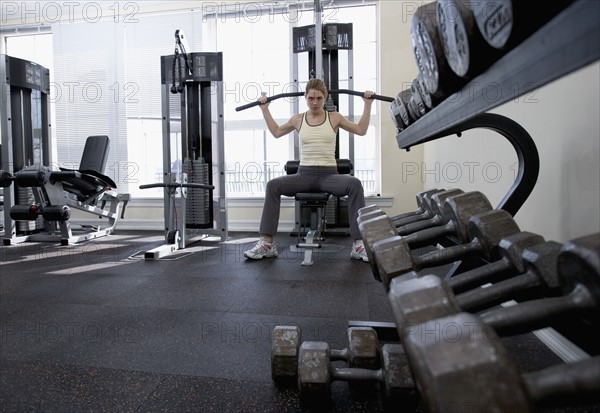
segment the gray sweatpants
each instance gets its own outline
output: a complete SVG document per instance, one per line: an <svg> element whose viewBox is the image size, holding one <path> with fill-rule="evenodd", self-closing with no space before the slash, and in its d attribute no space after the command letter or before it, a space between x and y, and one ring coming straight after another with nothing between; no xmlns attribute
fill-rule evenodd
<svg viewBox="0 0 600 413"><path fill-rule="evenodd" d="M354 176L337 173L337 167L300 166L296 174L277 177L268 182L266 188L265 199L259 231L261 235L276 235L280 214L281 195L294 197L296 193L305 192L327 192L337 197L348 196L348 211L351 236L355 239L362 238L357 224L358 210L365 206L364 192L361 181Z"/></svg>

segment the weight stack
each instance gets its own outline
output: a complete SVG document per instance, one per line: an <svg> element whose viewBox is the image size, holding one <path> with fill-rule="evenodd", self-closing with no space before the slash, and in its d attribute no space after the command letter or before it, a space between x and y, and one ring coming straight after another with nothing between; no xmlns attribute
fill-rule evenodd
<svg viewBox="0 0 600 413"><path fill-rule="evenodd" d="M31 221L17 221L17 230L21 233L27 233L36 231L44 228L44 221L41 215L35 220ZM35 198L32 189L28 187L17 187L17 205L30 205L35 203Z"/></svg>
<svg viewBox="0 0 600 413"><path fill-rule="evenodd" d="M186 226L191 229L196 228L212 228L213 225L211 213L212 191L196 188L187 188L186 211ZM210 179L209 165L201 158L196 160L186 160L184 163L184 171L187 175L188 183L206 184L210 184L209 177Z"/></svg>
<svg viewBox="0 0 600 413"><path fill-rule="evenodd" d="M326 221L328 225L334 227L338 222L337 216L338 198L334 197L332 197L327 203L327 205L325 209L325 215Z"/></svg>
<svg viewBox="0 0 600 413"><path fill-rule="evenodd" d="M326 220L328 228L345 228L349 227L348 212L347 202L347 198L342 198L332 197L328 202L325 211Z"/></svg>

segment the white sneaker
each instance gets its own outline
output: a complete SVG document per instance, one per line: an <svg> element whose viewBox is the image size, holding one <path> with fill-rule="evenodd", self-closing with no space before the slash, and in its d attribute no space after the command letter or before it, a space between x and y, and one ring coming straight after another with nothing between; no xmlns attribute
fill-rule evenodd
<svg viewBox="0 0 600 413"><path fill-rule="evenodd" d="M244 252L244 256L247 258L256 260L264 258L264 257L271 258L277 257L278 255L276 244L267 242L261 238L255 245L254 247Z"/></svg>
<svg viewBox="0 0 600 413"><path fill-rule="evenodd" d="M361 240L355 240L353 244L351 254L351 258L354 259L361 260L365 262L369 262L368 256L367 256L363 241Z"/></svg>

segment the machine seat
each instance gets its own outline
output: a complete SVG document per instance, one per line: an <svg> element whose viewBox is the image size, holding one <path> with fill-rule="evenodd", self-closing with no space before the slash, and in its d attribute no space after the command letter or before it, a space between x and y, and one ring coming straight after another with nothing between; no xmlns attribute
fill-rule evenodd
<svg viewBox="0 0 600 413"><path fill-rule="evenodd" d="M50 181L60 181L65 191L75 195L78 200L83 202L104 192L110 189L116 189L117 185L112 179L104 174L105 167L108 157L110 146L110 139L106 135L88 136L83 152L79 168L76 170L65 168L59 168L60 170L51 174Z"/></svg>
<svg viewBox="0 0 600 413"><path fill-rule="evenodd" d="M331 198L331 194L323 192L304 192L295 194L295 200L303 202L312 202L317 204L321 203L325 203Z"/></svg>

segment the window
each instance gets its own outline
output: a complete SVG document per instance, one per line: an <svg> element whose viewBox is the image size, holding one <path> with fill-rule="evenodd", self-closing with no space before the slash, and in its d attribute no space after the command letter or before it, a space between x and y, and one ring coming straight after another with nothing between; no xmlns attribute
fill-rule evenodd
<svg viewBox="0 0 600 413"><path fill-rule="evenodd" d="M173 54L175 29L180 29L184 31L192 49L202 50L202 25L194 24L202 19L201 12L186 11L180 12L138 15L135 20L103 20L95 23L83 22L53 25L56 88L62 95L54 101L57 118L55 133L59 162L77 165L86 138L90 135L107 134L111 140L111 149L105 173L113 178L121 191L127 192L136 197L162 197L162 190L139 190L140 183L162 182L161 73L160 56Z"/></svg>
<svg viewBox="0 0 600 413"><path fill-rule="evenodd" d="M285 10L277 14L270 14L267 9L262 16L246 16L242 13L232 13L216 18L217 49L224 53L225 91L225 150L228 196L263 196L265 184L270 178L284 173L283 167L287 161L294 158L294 142L291 136L274 139L266 129L261 113L256 107L236 112L235 107L255 101L263 90L269 95L297 91L291 76L291 44L292 26L302 26L314 24L313 10L303 9L294 17ZM362 5L358 7L339 7L323 10L323 23L353 23L353 62L374 62L366 65L354 64L352 76L354 90L376 90L377 56L376 31L375 27L376 13L375 5ZM367 195L377 193L379 189L378 177L377 132L374 121L376 114L374 105L371 125L366 137L355 137L353 144L355 175L362 180ZM294 98L274 101L269 108L278 123L286 122L292 114ZM339 51L339 66L340 88L347 90L349 83L348 51ZM298 56L299 81L301 91L308 78L308 57L305 53ZM350 157L350 143L348 133L340 131L340 157ZM352 96L354 107L354 121L358 121L363 110L362 100ZM339 112L348 116L348 100L340 99ZM304 111L304 101L299 99L299 109Z"/></svg>
<svg viewBox="0 0 600 413"><path fill-rule="evenodd" d="M48 69L52 69L53 60L52 43L52 35L49 33L45 34L35 34L19 36L6 36L6 50L8 55L19 58L32 61L41 65Z"/></svg>
<svg viewBox="0 0 600 413"><path fill-rule="evenodd" d="M272 177L283 174L283 167L286 161L293 158L292 147L288 138L274 139L267 130L260 110L255 107L247 110L236 112L234 108L258 100L262 91L270 95L284 93L290 85L290 68L289 45L290 25L283 15L279 14L274 16L263 16L258 20L231 15L217 20L217 50L222 51L224 58L224 93L226 189L227 196L263 196L266 182ZM282 100L273 103L270 108L275 119L280 123L287 121L291 113L289 104Z"/></svg>

